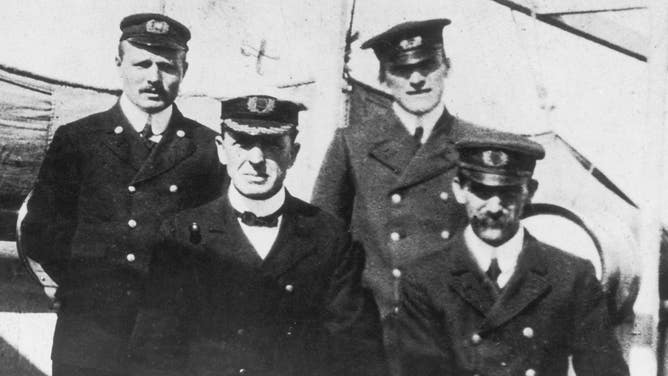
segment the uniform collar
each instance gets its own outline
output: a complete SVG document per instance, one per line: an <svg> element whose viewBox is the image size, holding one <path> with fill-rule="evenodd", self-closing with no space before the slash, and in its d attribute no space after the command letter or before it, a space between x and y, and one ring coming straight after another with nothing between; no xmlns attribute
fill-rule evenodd
<svg viewBox="0 0 668 376"><path fill-rule="evenodd" d="M286 192L285 188L280 189L274 196L264 200L256 200L250 199L244 196L235 188L233 183L230 183L228 190L228 196L230 204L235 211L244 212L248 211L253 213L257 216L266 216L274 213L282 207L286 199Z"/></svg>
<svg viewBox="0 0 668 376"><path fill-rule="evenodd" d="M502 285L508 280L514 271L516 266L518 257L523 248L524 236L524 229L521 224L516 234L506 242L497 247L491 246L480 239L474 232L470 223L464 231L464 239L468 248L482 271L487 271L490 265L492 258L496 257L502 274L499 276L499 284Z"/></svg>
<svg viewBox="0 0 668 376"><path fill-rule="evenodd" d="M422 126L424 132L421 139L421 143L424 144L429 137L435 125L438 121L445 110L445 104L441 101L433 110L421 115L416 115L407 111L395 101L392 106L394 112L408 132L414 136L417 125Z"/></svg>
<svg viewBox="0 0 668 376"><path fill-rule="evenodd" d="M132 103L125 93L123 93L119 101L120 106L123 113L134 129L138 132L142 131L147 121L149 114L140 109L139 107ZM162 134L166 129L171 118L173 110L173 105L171 105L159 112L151 115L151 123L153 132L156 136Z"/></svg>

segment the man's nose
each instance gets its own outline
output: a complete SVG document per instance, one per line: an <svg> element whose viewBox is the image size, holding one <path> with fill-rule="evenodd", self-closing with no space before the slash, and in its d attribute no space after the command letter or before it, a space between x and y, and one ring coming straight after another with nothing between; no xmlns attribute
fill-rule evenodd
<svg viewBox="0 0 668 376"><path fill-rule="evenodd" d="M413 71L409 77L409 82L411 86L415 89L419 89L423 87L425 83L425 78L420 72L416 70L417 71Z"/></svg>
<svg viewBox="0 0 668 376"><path fill-rule="evenodd" d="M151 65L148 69L147 67L146 75L147 81L151 83L159 82L160 80L160 72L157 66L155 65Z"/></svg>
<svg viewBox="0 0 668 376"><path fill-rule="evenodd" d="M260 147L258 146L253 146L248 152L248 161L253 164L259 164L264 162L264 153Z"/></svg>
<svg viewBox="0 0 668 376"><path fill-rule="evenodd" d="M485 207L491 213L500 213L503 209L502 202L499 196L496 195L491 197L487 200Z"/></svg>

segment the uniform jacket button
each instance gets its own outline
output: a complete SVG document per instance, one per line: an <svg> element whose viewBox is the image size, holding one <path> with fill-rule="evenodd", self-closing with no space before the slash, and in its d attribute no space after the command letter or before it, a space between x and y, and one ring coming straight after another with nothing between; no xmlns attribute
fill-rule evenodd
<svg viewBox="0 0 668 376"><path fill-rule="evenodd" d="M394 314L398 314L400 310L401 309L397 306L396 305L393 309Z"/></svg>
<svg viewBox="0 0 668 376"><path fill-rule="evenodd" d="M132 253L128 253L126 256L126 260L129 262L134 262L136 258L134 254Z"/></svg>
<svg viewBox="0 0 668 376"><path fill-rule="evenodd" d="M395 194L392 195L391 198L392 203L397 204L401 202L402 198L400 194L395 193Z"/></svg>
<svg viewBox="0 0 668 376"><path fill-rule="evenodd" d="M536 376L536 371L533 369L527 369L525 372L525 376Z"/></svg>
<svg viewBox="0 0 668 376"><path fill-rule="evenodd" d="M239 370L239 374L244 374L246 373L246 369L244 368L240 368Z"/></svg>
<svg viewBox="0 0 668 376"><path fill-rule="evenodd" d="M399 233L397 232L392 232L390 235L391 240L397 242L395 241L399 241L401 237Z"/></svg>
<svg viewBox="0 0 668 376"><path fill-rule="evenodd" d="M442 192L439 194L439 198L444 201L446 201L449 197L449 196L447 192Z"/></svg>
<svg viewBox="0 0 668 376"><path fill-rule="evenodd" d="M136 187L132 185L128 186L128 190L131 194L132 193L136 192Z"/></svg>
<svg viewBox="0 0 668 376"><path fill-rule="evenodd" d="M292 292L294 290L294 286L292 284L289 284L285 285L285 291L290 292Z"/></svg>
<svg viewBox="0 0 668 376"><path fill-rule="evenodd" d="M123 128L120 126L118 126L114 128L114 133L117 134L121 134L123 132Z"/></svg>
<svg viewBox="0 0 668 376"><path fill-rule="evenodd" d="M449 239L450 235L450 232L447 230L443 230L440 234L443 239Z"/></svg>
<svg viewBox="0 0 668 376"><path fill-rule="evenodd" d="M131 228L135 228L137 226L137 222L133 219L130 219L128 222L128 226Z"/></svg>
<svg viewBox="0 0 668 376"><path fill-rule="evenodd" d="M178 186L173 184L169 186L169 191L172 193L174 193L178 191Z"/></svg>
<svg viewBox="0 0 668 376"><path fill-rule="evenodd" d="M523 335L527 338L532 338L534 335L534 330L530 327L525 327L522 332Z"/></svg>
<svg viewBox="0 0 668 376"><path fill-rule="evenodd" d="M176 133L177 137L182 138L185 136L185 132L183 130L179 129Z"/></svg>
<svg viewBox="0 0 668 376"><path fill-rule="evenodd" d="M241 336L245 334L245 330L242 328L241 328L237 330L237 334Z"/></svg>
<svg viewBox="0 0 668 376"><path fill-rule="evenodd" d="M402 274L401 271L397 268L396 268L392 270L392 275L396 278L400 278Z"/></svg>
<svg viewBox="0 0 668 376"><path fill-rule="evenodd" d="M482 337L477 333L476 333L471 336L471 340L474 345L481 343L482 339Z"/></svg>

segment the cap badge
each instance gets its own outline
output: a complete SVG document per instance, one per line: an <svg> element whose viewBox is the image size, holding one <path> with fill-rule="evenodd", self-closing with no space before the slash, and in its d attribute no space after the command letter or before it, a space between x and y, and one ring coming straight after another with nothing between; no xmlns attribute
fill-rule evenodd
<svg viewBox="0 0 668 376"><path fill-rule="evenodd" d="M148 33L159 34L165 34L169 32L169 24L166 22L153 19L152 19L146 22L146 30Z"/></svg>
<svg viewBox="0 0 668 376"><path fill-rule="evenodd" d="M399 43L399 47L403 50L407 50L415 48L421 46L423 41L421 36L414 36L414 37L402 40Z"/></svg>
<svg viewBox="0 0 668 376"><path fill-rule="evenodd" d="M274 110L276 102L274 98L266 97L261 97L253 96L247 99L247 107L250 112L261 114L266 114L270 113Z"/></svg>
<svg viewBox="0 0 668 376"><path fill-rule="evenodd" d="M508 154L502 151L498 150L487 150L482 153L482 160L485 165L491 167L500 167L504 166L508 164L509 158Z"/></svg>

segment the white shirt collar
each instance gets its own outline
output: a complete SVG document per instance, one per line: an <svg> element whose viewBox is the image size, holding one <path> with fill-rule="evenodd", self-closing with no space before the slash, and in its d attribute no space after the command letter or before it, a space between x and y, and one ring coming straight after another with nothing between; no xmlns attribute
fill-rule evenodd
<svg viewBox="0 0 668 376"><path fill-rule="evenodd" d="M501 288L506 284L514 272L517 262L518 257L523 248L524 236L524 229L521 224L516 234L506 242L497 247L492 246L486 243L475 234L470 223L464 231L464 237L467 247L473 255L480 268L483 272L487 271L490 265L492 258L496 257L498 262L501 273L496 281Z"/></svg>
<svg viewBox="0 0 668 376"><path fill-rule="evenodd" d="M407 111L396 102L394 102L392 106L394 112L409 133L413 136L418 125L422 126L424 132L421 139L421 143L424 144L429 137L436 123L442 115L445 110L445 105L442 101L433 109L425 114L419 115L414 114Z"/></svg>
<svg viewBox="0 0 668 376"><path fill-rule="evenodd" d="M139 107L132 103L124 92L121 96L119 101L122 112L136 131L141 132L146 124L149 114L140 109ZM151 115L151 126L154 134L159 135L163 133L167 127L173 111L173 105L171 105L159 112Z"/></svg>
<svg viewBox="0 0 668 376"><path fill-rule="evenodd" d="M230 183L228 190L228 198L231 205L234 209L240 212L248 211L253 213L257 216L266 216L274 213L282 207L286 199L286 192L285 188L280 189L276 194L269 198L264 200L258 200L250 199L244 196L235 188L233 183Z"/></svg>

